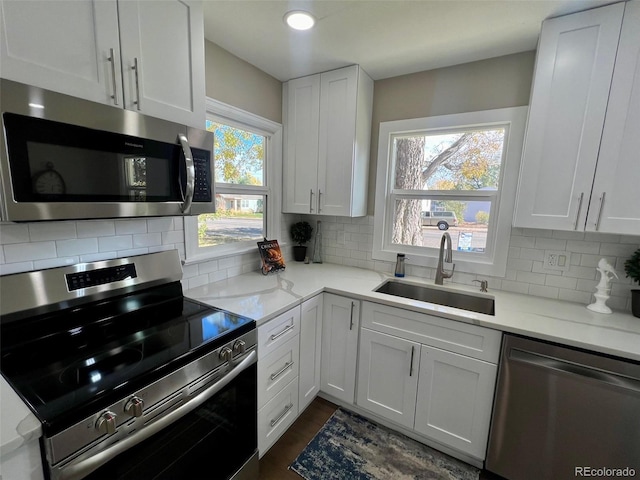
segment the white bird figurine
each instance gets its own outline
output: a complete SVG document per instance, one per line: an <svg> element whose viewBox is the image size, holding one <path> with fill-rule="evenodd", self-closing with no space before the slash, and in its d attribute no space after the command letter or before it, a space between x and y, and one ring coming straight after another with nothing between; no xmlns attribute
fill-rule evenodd
<svg viewBox="0 0 640 480"><path fill-rule="evenodd" d="M611 281L612 277L619 278L614 269L607 261L605 258L599 259L597 270L600 274L600 280L596 287L596 292L594 295L597 301L587 306L588 309L600 313L610 314L612 311L605 303L610 296L609 294L611 290Z"/></svg>

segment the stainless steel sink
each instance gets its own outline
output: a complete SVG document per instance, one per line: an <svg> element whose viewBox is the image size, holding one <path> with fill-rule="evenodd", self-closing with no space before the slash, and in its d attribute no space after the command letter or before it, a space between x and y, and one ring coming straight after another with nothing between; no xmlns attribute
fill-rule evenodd
<svg viewBox="0 0 640 480"><path fill-rule="evenodd" d="M389 280L374 290L377 292L436 304L460 309L488 315L495 315L495 303L493 298L476 296L457 292L444 290L392 280Z"/></svg>

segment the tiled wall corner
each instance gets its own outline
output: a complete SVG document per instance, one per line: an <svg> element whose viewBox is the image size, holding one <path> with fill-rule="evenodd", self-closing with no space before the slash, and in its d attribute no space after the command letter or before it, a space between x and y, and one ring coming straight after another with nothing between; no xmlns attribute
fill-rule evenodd
<svg viewBox="0 0 640 480"><path fill-rule="evenodd" d="M0 274L4 275L19 272L70 265L77 263L103 260L148 253L164 250L177 249L181 258L184 258L183 222L181 217L166 218L94 220L28 223L0 223Z"/></svg>
<svg viewBox="0 0 640 480"><path fill-rule="evenodd" d="M613 279L611 296L607 304L616 310L630 310L630 298L631 280L625 277L624 262L640 245L640 236L634 236L512 228L505 277L494 277L456 272L453 282L472 286L475 279L488 279L490 289L507 291L586 304L593 302L593 294L599 278L595 268L600 258L606 258L615 269L619 277ZM394 263L372 259L373 239L373 216L359 218L304 216L314 227L317 220L322 220L323 240L323 262L366 268L387 273L393 273ZM564 252L570 260L569 268L565 271L545 269L543 263L546 250ZM432 279L436 276L433 268L423 267L408 264L406 271L408 275Z"/></svg>

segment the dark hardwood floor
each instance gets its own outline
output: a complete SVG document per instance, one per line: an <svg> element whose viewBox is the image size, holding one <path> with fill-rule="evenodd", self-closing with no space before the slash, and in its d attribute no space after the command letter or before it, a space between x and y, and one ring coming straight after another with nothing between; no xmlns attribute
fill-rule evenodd
<svg viewBox="0 0 640 480"><path fill-rule="evenodd" d="M313 438L338 407L332 403L317 397L307 408L287 431L260 460L260 480L301 480L300 476L288 469L288 467Z"/></svg>
<svg viewBox="0 0 640 480"><path fill-rule="evenodd" d="M301 480L300 476L288 469L290 465L332 415L338 406L324 399L317 397L286 432L260 460L260 469L259 480ZM483 470L480 476L480 480L501 480L501 478Z"/></svg>

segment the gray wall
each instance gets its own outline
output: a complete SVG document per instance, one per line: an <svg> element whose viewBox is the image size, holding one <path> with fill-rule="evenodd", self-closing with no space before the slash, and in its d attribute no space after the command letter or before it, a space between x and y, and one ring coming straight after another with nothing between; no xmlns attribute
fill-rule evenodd
<svg viewBox="0 0 640 480"><path fill-rule="evenodd" d="M205 61L206 95L217 100L234 106L276 122L282 124L282 85L280 81L211 42L205 40Z"/></svg>
<svg viewBox="0 0 640 480"><path fill-rule="evenodd" d="M372 216L374 209L375 181L377 162L378 138L380 122L519 106L528 105L535 57L535 52L531 51L449 67L375 81L374 92L369 183L368 214Z"/></svg>

